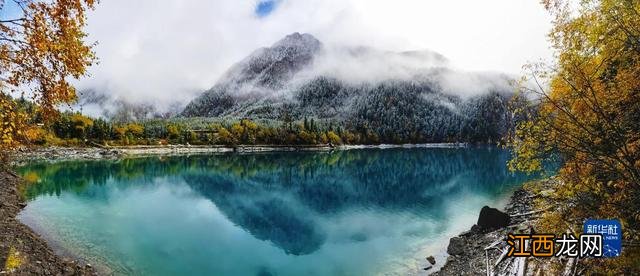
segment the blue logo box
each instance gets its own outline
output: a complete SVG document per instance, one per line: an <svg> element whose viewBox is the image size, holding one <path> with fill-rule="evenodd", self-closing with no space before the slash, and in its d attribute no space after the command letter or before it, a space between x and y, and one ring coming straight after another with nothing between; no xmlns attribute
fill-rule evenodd
<svg viewBox="0 0 640 276"><path fill-rule="evenodd" d="M617 220L604 220L588 219L584 224L584 234L602 234L602 257L616 257L620 255L622 250L622 228L620 222Z"/></svg>

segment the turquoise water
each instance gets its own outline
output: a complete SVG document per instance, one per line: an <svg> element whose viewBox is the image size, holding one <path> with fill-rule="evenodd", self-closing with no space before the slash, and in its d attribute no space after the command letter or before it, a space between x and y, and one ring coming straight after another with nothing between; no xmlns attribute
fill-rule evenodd
<svg viewBox="0 0 640 276"><path fill-rule="evenodd" d="M30 201L18 218L48 239L58 252L82 258L107 274L184 275L362 275L419 273L427 264L424 257L435 254L440 264L445 260L443 251L450 237L469 228L475 221L482 205L500 206L514 189L528 178L509 173L506 168L509 153L495 148L415 148L411 149L368 149L313 153L305 152L138 158L113 161L75 161L50 164L31 164L18 170L30 183L23 192Z"/></svg>

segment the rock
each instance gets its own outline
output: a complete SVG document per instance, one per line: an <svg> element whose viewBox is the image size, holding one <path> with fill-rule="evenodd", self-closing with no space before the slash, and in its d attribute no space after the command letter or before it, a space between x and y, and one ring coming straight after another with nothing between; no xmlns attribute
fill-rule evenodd
<svg viewBox="0 0 640 276"><path fill-rule="evenodd" d="M481 210L478 220L477 224L481 229L485 231L497 229L505 227L509 225L510 221L510 216L507 214L497 209L486 206L484 206Z"/></svg>
<svg viewBox="0 0 640 276"><path fill-rule="evenodd" d="M465 243L463 238L459 237L454 237L452 238L451 238L447 249L447 253L450 255L460 255L464 253L465 251Z"/></svg>
<svg viewBox="0 0 640 276"><path fill-rule="evenodd" d="M454 262L456 258L454 255L449 255L451 256L448 256L446 261L445 264L447 263Z"/></svg>
<svg viewBox="0 0 640 276"><path fill-rule="evenodd" d="M469 232L471 234L480 233L482 230L482 228L476 224L474 224L471 228Z"/></svg>
<svg viewBox="0 0 640 276"><path fill-rule="evenodd" d="M479 241L474 239L472 245L473 248L480 247L480 244L477 242Z"/></svg>
<svg viewBox="0 0 640 276"><path fill-rule="evenodd" d="M433 256L430 256L426 258L428 262L432 265L435 265L436 264L436 260L435 259Z"/></svg>
<svg viewBox="0 0 640 276"><path fill-rule="evenodd" d="M69 266L65 266L63 270L63 275L66 276L74 275L76 272L73 268Z"/></svg>

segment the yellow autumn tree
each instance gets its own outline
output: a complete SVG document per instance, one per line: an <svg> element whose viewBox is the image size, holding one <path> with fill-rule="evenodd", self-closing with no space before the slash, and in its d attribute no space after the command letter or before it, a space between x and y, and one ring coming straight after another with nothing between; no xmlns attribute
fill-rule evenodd
<svg viewBox="0 0 640 276"><path fill-rule="evenodd" d="M640 239L640 1L624 0L586 0L578 1L556 0L544 0L543 4L553 17L553 27L549 35L555 54L555 62L551 64L534 64L527 67L531 70L530 82L538 84L536 88L523 87L523 91L533 94L534 103L530 106L521 107L517 110L525 120L518 124L511 141L515 155L510 164L512 169L527 171L538 171L548 162L561 162L559 187L555 187L557 200L567 203L557 207L549 217L564 223L555 224L550 221L542 221L548 226L558 226L560 233L566 230L567 225L579 230L585 218L616 218L621 220L624 230L624 240L629 244L637 244ZM606 273L630 273L638 270L638 247L628 246L623 249L624 257L614 260L588 260L594 269L602 269Z"/></svg>
<svg viewBox="0 0 640 276"><path fill-rule="evenodd" d="M343 141L342 140L336 133L332 131L328 131L326 135L327 136L327 140L334 145L338 145L342 144Z"/></svg>
<svg viewBox="0 0 640 276"><path fill-rule="evenodd" d="M236 144L236 139L233 134L223 127L220 127L218 131L219 141L221 144L230 145Z"/></svg>
<svg viewBox="0 0 640 276"><path fill-rule="evenodd" d="M24 114L16 110L15 103L11 98L4 94L0 94L0 150L15 147L18 143L18 139L15 138L22 136L24 129L20 126L24 124L25 118ZM7 160L0 160L4 164Z"/></svg>
<svg viewBox="0 0 640 276"><path fill-rule="evenodd" d="M144 126L138 123L131 123L127 125L127 133L131 135L135 138L139 138L143 136L144 132Z"/></svg>
<svg viewBox="0 0 640 276"><path fill-rule="evenodd" d="M14 102L10 99L10 95L29 95L39 106L45 119L52 119L57 114L56 107L61 104L73 102L76 98L76 90L68 83L69 78L78 78L86 74L86 69L96 60L91 45L85 42L86 35L84 31L87 10L94 8L96 0L15 0L10 3L17 6L19 11L15 18L0 18L0 117L3 121L0 125L1 140L0 149L10 148L21 142L20 135L25 126L19 115ZM0 0L0 9L5 9L9 3Z"/></svg>
<svg viewBox="0 0 640 276"><path fill-rule="evenodd" d="M80 113L76 113L72 115L71 114L70 121L73 127L74 136L79 138L84 139L86 138L88 129L92 127L93 125L93 121L91 118L84 116Z"/></svg>

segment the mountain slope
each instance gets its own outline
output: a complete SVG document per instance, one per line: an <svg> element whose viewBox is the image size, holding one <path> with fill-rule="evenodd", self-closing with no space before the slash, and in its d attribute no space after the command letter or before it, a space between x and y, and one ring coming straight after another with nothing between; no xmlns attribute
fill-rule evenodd
<svg viewBox="0 0 640 276"><path fill-rule="evenodd" d="M294 33L277 42L271 47L259 49L230 69L216 85L191 102L180 115L187 117L217 117L263 119L285 121L314 118L327 125L339 126L366 135L376 135L381 142L432 142L455 141L481 142L496 141L512 126L506 105L512 95L508 77L498 74L460 72L450 67L447 60L439 54L425 51L396 53L367 48L327 47L311 35Z"/></svg>

